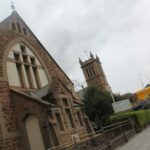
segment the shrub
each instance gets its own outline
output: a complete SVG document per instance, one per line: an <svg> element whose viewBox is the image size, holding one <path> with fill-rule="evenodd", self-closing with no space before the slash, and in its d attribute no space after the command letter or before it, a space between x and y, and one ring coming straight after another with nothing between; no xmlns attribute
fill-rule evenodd
<svg viewBox="0 0 150 150"><path fill-rule="evenodd" d="M146 124L150 122L150 109L146 110L132 111L130 111L118 113L110 117L110 119L112 122L116 122L125 120L126 119L131 118L134 123L134 125L137 131L140 129L141 130Z"/></svg>

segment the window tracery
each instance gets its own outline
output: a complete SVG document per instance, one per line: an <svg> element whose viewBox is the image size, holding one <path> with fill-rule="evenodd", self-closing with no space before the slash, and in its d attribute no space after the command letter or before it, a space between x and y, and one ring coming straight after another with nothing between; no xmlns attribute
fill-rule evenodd
<svg viewBox="0 0 150 150"><path fill-rule="evenodd" d="M15 78L14 76L14 78L16 81L18 76L18 80L20 87L24 88L28 88L33 89L38 88L38 89L47 84L48 84L48 79L44 69L43 68L40 62L30 49L24 44L22 43L18 43L20 44L15 45L9 53L8 59L7 66L8 73L12 74L13 75L17 77ZM12 80L13 77L12 77L8 74L8 76L13 83L16 84ZM14 73L10 71L15 71L18 73ZM14 70L11 69L14 68Z"/></svg>

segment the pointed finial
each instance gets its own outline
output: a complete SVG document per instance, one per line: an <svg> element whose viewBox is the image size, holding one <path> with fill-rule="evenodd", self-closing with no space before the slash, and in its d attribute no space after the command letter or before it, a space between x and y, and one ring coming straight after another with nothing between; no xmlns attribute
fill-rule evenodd
<svg viewBox="0 0 150 150"><path fill-rule="evenodd" d="M82 61L79 56L79 62L81 66L83 62Z"/></svg>
<svg viewBox="0 0 150 150"><path fill-rule="evenodd" d="M91 51L90 52L90 57L93 58L94 58L94 57Z"/></svg>
<svg viewBox="0 0 150 150"><path fill-rule="evenodd" d="M11 0L11 8L13 11L14 12L15 11L15 7L13 1Z"/></svg>

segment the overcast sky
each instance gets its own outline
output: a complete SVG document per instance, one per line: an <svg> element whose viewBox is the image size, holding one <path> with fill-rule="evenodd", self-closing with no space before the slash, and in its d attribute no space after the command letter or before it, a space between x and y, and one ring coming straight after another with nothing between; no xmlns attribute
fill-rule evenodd
<svg viewBox="0 0 150 150"><path fill-rule="evenodd" d="M24 0L14 0L16 9L20 15L57 62L70 78L79 83L83 83L85 82L78 60L80 56L83 60L87 59L87 54L83 51L91 51L99 56L109 83L111 86L113 91L122 93L129 92L134 92L138 90L142 87L138 74L146 85L150 80L150 0ZM7 17L11 13L10 4L10 0L0 0L0 21Z"/></svg>

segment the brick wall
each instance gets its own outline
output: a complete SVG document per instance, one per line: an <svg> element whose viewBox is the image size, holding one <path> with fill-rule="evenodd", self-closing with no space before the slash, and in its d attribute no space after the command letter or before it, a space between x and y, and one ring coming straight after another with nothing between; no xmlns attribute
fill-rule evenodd
<svg viewBox="0 0 150 150"><path fill-rule="evenodd" d="M0 101L1 111L3 122L1 122L0 123L4 125L5 127L5 129L2 128L3 131L2 132L3 134L1 138L0 139L0 149L5 150L20 150L20 144L19 137L15 136L10 137L11 133L13 133L17 132L18 129L17 128L16 119L14 115L15 110L14 109L14 105L11 100L9 94L10 91L9 90L8 83L6 82L2 82L1 80L0 85Z"/></svg>
<svg viewBox="0 0 150 150"><path fill-rule="evenodd" d="M24 122L25 118L29 115L35 115L37 118L39 122L39 125L41 129L42 137L43 135L43 140L45 143L45 147L48 148L50 147L50 140L49 135L47 129L48 131L48 126L47 122L48 120L48 116L47 111L49 107L45 105L35 101L29 98L11 91L11 97L13 102L15 106L15 113L14 115L16 119L17 123L19 127L19 133L21 134L20 141L21 139L21 144L24 150L28 149L27 146L28 145L29 145L28 139L26 131Z"/></svg>
<svg viewBox="0 0 150 150"><path fill-rule="evenodd" d="M1 110L3 114L3 117L5 121L4 123L6 127L8 132L17 131L17 126L15 122L14 113L14 105L11 100L9 94L9 88L7 82L2 82L1 80L0 85L0 105L2 106L2 110Z"/></svg>
<svg viewBox="0 0 150 150"><path fill-rule="evenodd" d="M0 140L0 150L22 150L20 142L20 137L14 137L16 138L12 138Z"/></svg>

